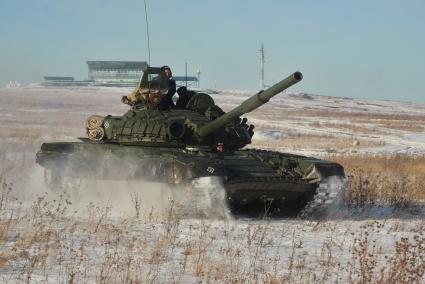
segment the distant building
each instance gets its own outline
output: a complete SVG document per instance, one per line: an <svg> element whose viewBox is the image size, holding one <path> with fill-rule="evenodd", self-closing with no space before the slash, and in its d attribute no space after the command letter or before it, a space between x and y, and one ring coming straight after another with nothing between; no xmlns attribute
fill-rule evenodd
<svg viewBox="0 0 425 284"><path fill-rule="evenodd" d="M142 74L147 68L149 66L147 62L143 61L87 61L89 70L88 77L89 81L94 82L94 85L117 86L128 86L133 87L138 83ZM198 78L194 76L173 76L178 86L182 86L185 85L192 86L198 82Z"/></svg>
<svg viewBox="0 0 425 284"><path fill-rule="evenodd" d="M44 78L45 82L55 82L60 83L58 82L69 83L75 81L74 78L74 77L55 76L54 76L45 76Z"/></svg>
<svg viewBox="0 0 425 284"><path fill-rule="evenodd" d="M45 76L44 78L44 82L41 84L44 86L60 86L58 87L65 86L85 86L90 84L92 82L86 81L77 81L73 78L75 77L61 76Z"/></svg>
<svg viewBox="0 0 425 284"><path fill-rule="evenodd" d="M10 81L7 85L6 83L6 88L17 88L21 87L21 84L17 81Z"/></svg>
<svg viewBox="0 0 425 284"><path fill-rule="evenodd" d="M88 67L88 79L96 85L121 86L135 86L140 79L142 73L146 70L148 66L147 62L143 61L87 61Z"/></svg>
<svg viewBox="0 0 425 284"><path fill-rule="evenodd" d="M87 61L88 69L88 80L80 81L74 80L74 77L50 76L45 76L42 85L47 86L105 86L128 87L133 87L137 85L143 73L148 67L148 63L145 61ZM190 87L196 86L198 82L198 77L192 76L174 76L173 78L176 80L177 86L182 86L186 85Z"/></svg>

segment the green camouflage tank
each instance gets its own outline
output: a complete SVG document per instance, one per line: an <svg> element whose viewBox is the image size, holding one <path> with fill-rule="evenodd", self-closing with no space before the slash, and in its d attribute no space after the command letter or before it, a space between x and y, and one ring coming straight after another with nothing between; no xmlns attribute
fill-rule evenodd
<svg viewBox="0 0 425 284"><path fill-rule="evenodd" d="M79 142L44 143L36 156L37 162L56 177L60 175L93 179L143 179L178 185L191 184L195 180L205 177L218 177L221 181L228 207L233 213L246 212L268 205L275 212L289 212L294 215L317 201L314 197L320 195L324 201L333 193L326 191L325 182L332 177L344 178L344 170L342 166L333 162L292 154L256 149L243 149L251 140L254 134L254 126L247 124L247 120L241 116L267 103L271 98L302 79L302 73L296 72L269 88L250 97L237 107L226 113L220 108L208 94L192 92L184 107L161 108L159 104L169 90L168 79L161 68L150 67L144 73L136 90L122 101L131 105L131 109L122 116L92 116L87 120L86 127L88 137Z"/></svg>

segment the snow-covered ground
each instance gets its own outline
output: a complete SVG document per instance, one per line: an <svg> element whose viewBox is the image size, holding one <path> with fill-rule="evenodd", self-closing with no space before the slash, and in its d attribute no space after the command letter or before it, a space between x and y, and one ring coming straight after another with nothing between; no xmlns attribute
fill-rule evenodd
<svg viewBox="0 0 425 284"><path fill-rule="evenodd" d="M58 283L73 282L122 283L126 282L147 283L211 283L245 282L273 283L354 282L358 283L373 282L398 283L402 281L417 283L424 281L423 275L424 235L425 224L423 220L329 220L320 222L312 221L288 220L254 221L250 220L220 221L194 219L178 220L169 219L157 220L126 218L110 219L99 213L87 221L80 218L61 219L52 214L43 216L31 223L23 223L25 227L11 226L10 234L5 237L0 255L0 282L19 281ZM409 271L406 276L399 272Z"/></svg>
<svg viewBox="0 0 425 284"><path fill-rule="evenodd" d="M254 143L261 144L261 140L272 135L276 135L276 131L261 131L262 128L277 130L281 134L278 138L282 141L279 150L287 150L299 153L318 154L327 154L329 149L319 149L314 147L314 142L310 143L309 147L302 149L297 149L285 146L285 132L294 135L308 135L343 138L355 141L363 141L375 143L375 147L353 147L338 149L333 149L332 153L343 153L350 152L372 154L425 154L425 105L403 102L385 101L343 98L304 94L282 94L275 97L268 103L248 116L253 124L260 129L260 135L254 138ZM237 106L252 93L224 92L213 97L227 110Z"/></svg>
<svg viewBox="0 0 425 284"><path fill-rule="evenodd" d="M84 122L90 114L120 115L129 108L120 102L121 96L128 94L131 90L116 88L75 88L59 89L34 86L29 88L0 89L0 178L3 184L1 197L9 194L7 199L0 198L0 282L27 282L46 281L54 283L91 282L109 283L124 282L142 283L149 282L239 282L299 283L312 282L373 282L424 281L425 261L425 215L422 208L414 209L373 208L369 211L353 212L341 207L333 207L331 214L320 219L246 220L220 220L180 219L168 216L157 219L149 213L149 205L142 208L144 213L138 219L131 196L127 196L126 213L112 214L117 198L109 198L104 205L89 204L79 207L79 213L59 193L46 199L43 186L32 182L33 174L41 170L34 164L34 155L43 141L75 141L76 137L85 137ZM343 155L354 153L378 155L394 154L425 155L425 105L387 101L363 100L300 94L281 94L259 109L248 115L249 121L257 126L252 147L318 155L334 154ZM214 95L215 101L227 111L249 97L251 92L229 91ZM21 204L8 198L14 195L21 196L24 189L30 196ZM120 191L120 187L112 185L119 195L131 195L129 191ZM411 271L406 275L399 275L396 271Z"/></svg>

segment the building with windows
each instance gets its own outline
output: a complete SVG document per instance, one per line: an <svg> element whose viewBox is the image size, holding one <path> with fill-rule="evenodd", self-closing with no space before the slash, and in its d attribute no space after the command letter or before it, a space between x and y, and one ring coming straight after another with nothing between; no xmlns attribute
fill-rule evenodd
<svg viewBox="0 0 425 284"><path fill-rule="evenodd" d="M146 70L148 66L147 62L143 61L87 61L88 69L88 80L91 81L96 85L121 86L135 86L140 79L142 73Z"/></svg>
<svg viewBox="0 0 425 284"><path fill-rule="evenodd" d="M74 77L52 76L45 76L42 85L49 86L104 86L127 87L133 87L137 85L143 73L149 66L146 61L87 61L88 69L88 80L80 81L74 80ZM199 87L198 82L198 77L192 76L174 76L173 78L176 80L177 86Z"/></svg>

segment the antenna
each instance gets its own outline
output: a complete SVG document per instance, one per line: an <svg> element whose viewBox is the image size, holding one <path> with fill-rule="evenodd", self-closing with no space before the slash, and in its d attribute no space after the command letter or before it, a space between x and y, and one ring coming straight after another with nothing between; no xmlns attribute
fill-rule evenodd
<svg viewBox="0 0 425 284"><path fill-rule="evenodd" d="M150 52L150 43L149 30L149 26L147 10L146 0L144 0L145 14L146 27L147 37L148 56L148 65L150 66L151 57Z"/></svg>
<svg viewBox="0 0 425 284"><path fill-rule="evenodd" d="M264 46L262 42L261 47L259 51L260 53L260 88L263 89L265 88L264 79Z"/></svg>

